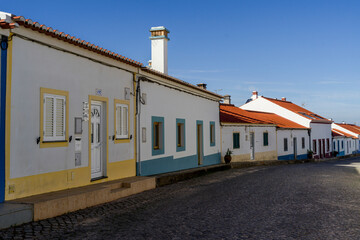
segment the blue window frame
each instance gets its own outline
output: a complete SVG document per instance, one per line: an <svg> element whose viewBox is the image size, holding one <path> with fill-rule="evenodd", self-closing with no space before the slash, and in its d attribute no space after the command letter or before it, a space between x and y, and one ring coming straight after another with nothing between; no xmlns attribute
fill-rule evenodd
<svg viewBox="0 0 360 240"><path fill-rule="evenodd" d="M212 121L210 123L210 146L215 146L215 123L216 122Z"/></svg>
<svg viewBox="0 0 360 240"><path fill-rule="evenodd" d="M165 145L164 136L164 117L152 116L152 147L152 155L157 155L164 154Z"/></svg>
<svg viewBox="0 0 360 240"><path fill-rule="evenodd" d="M185 144L186 146L185 123L185 119L181 119L177 118L176 121L176 150L177 152L181 151L185 151L186 147Z"/></svg>

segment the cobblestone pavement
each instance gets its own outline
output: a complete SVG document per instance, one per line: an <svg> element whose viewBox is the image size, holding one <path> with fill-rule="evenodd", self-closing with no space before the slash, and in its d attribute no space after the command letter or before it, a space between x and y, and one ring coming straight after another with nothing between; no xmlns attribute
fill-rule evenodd
<svg viewBox="0 0 360 240"><path fill-rule="evenodd" d="M349 239L360 239L360 157L355 159L316 163L235 169L215 173L142 193L105 204L46 220L30 223L0 231L0 237L7 239L162 239Z"/></svg>

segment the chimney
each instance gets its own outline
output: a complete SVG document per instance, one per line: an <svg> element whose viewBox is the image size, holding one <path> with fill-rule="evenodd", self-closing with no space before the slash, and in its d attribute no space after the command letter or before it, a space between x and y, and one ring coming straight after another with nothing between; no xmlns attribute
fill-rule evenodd
<svg viewBox="0 0 360 240"><path fill-rule="evenodd" d="M150 39L151 41L151 63L150 67L155 70L165 74L168 74L168 57L167 59L168 50L167 48L169 39L168 36L169 30L162 26L158 26L160 27L153 27L150 29L151 35Z"/></svg>
<svg viewBox="0 0 360 240"><path fill-rule="evenodd" d="M258 92L257 91L253 91L252 94L252 95L251 99L254 100L258 98Z"/></svg>
<svg viewBox="0 0 360 240"><path fill-rule="evenodd" d="M203 83L199 83L201 84L197 84L198 87L206 90L207 88L207 84Z"/></svg>
<svg viewBox="0 0 360 240"><path fill-rule="evenodd" d="M282 97L281 99L282 101L286 101L286 97Z"/></svg>
<svg viewBox="0 0 360 240"><path fill-rule="evenodd" d="M229 95L224 95L224 99L223 103L226 104L231 104L231 96Z"/></svg>

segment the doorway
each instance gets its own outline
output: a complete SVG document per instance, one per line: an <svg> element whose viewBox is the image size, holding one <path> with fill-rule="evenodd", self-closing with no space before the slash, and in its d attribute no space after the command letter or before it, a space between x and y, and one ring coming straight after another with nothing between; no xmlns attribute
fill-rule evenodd
<svg viewBox="0 0 360 240"><path fill-rule="evenodd" d="M250 135L250 159L253 160L255 159L255 141L254 132L251 132Z"/></svg>
<svg viewBox="0 0 360 240"><path fill-rule="evenodd" d="M297 138L293 138L293 146L294 158L296 161L297 157Z"/></svg>
<svg viewBox="0 0 360 240"><path fill-rule="evenodd" d="M91 127L90 131L91 151L91 179L103 178L104 174L104 158L105 160L104 154L106 154L106 149L105 151L106 143L106 136L104 136L105 132L106 122L104 119L105 116L103 103L98 101L91 101Z"/></svg>
<svg viewBox="0 0 360 240"><path fill-rule="evenodd" d="M196 127L197 135L197 155L198 165L204 164L203 163L203 126L202 121L197 121Z"/></svg>

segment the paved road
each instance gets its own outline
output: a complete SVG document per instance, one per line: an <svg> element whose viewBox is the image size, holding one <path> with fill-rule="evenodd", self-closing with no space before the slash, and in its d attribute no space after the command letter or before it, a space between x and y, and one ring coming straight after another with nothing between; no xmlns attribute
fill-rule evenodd
<svg viewBox="0 0 360 240"><path fill-rule="evenodd" d="M156 189L110 203L43 221L27 224L0 232L1 238L57 239L243 239L360 239L360 158L355 159L327 162L227 170Z"/></svg>

